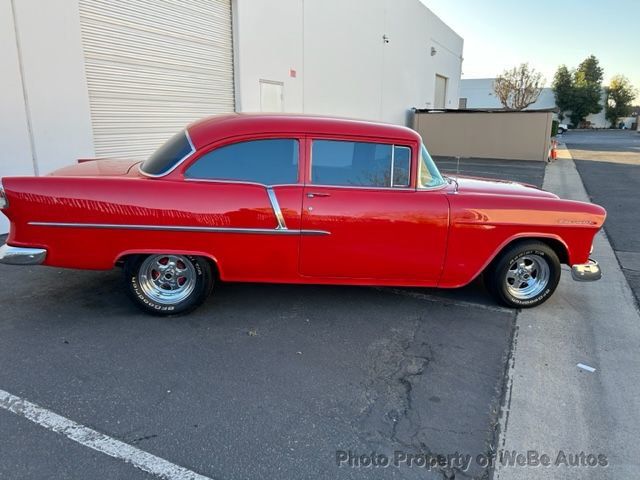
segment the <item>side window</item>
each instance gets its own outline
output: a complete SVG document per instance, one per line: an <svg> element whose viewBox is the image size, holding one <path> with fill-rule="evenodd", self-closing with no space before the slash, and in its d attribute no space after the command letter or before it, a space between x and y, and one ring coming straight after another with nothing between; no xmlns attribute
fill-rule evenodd
<svg viewBox="0 0 640 480"><path fill-rule="evenodd" d="M294 139L267 139L242 142L221 147L211 151L201 157L185 171L186 178L244 181L256 182L268 185L288 183L297 183L298 177L299 150L298 141Z"/></svg>
<svg viewBox="0 0 640 480"><path fill-rule="evenodd" d="M407 147L394 146L389 144L326 140L314 140L312 145L311 176L312 183L319 185L376 187L408 187L410 174L411 150Z"/></svg>
<svg viewBox="0 0 640 480"><path fill-rule="evenodd" d="M392 187L408 187L410 182L411 149L407 147L394 146L393 169L393 180Z"/></svg>

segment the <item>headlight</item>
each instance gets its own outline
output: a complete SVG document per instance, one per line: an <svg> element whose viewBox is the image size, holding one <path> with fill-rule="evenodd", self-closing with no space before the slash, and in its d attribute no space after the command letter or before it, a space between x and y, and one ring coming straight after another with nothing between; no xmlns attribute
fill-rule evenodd
<svg viewBox="0 0 640 480"><path fill-rule="evenodd" d="M3 188L2 181L0 178L0 209L3 209L8 207L8 201L4 190Z"/></svg>

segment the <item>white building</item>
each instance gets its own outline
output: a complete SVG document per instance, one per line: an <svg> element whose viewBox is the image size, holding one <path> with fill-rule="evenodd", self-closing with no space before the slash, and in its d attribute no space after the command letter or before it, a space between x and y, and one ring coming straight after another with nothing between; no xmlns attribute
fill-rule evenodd
<svg viewBox="0 0 640 480"><path fill-rule="evenodd" d="M197 118L223 112L279 111L328 114L404 123L410 108L457 107L463 40L418 0L182 0L178 2L159 2L151 0L0 0L0 60L3 66L0 93L0 176L44 174L80 158L107 157L144 158L173 133ZM0 214L0 233L7 230L6 218Z"/></svg>
<svg viewBox="0 0 640 480"><path fill-rule="evenodd" d="M462 79L460 82L460 97L459 102L460 108L477 109L499 109L503 107L493 91L493 84L496 78L483 78L479 79ZM543 88L537 101L525 109L527 110L553 109L556 108L555 97L552 88ZM598 128L605 128L609 127L609 123L605 117L604 107L601 112L587 116L586 120L590 122L593 127ZM570 125L571 123L569 116L566 113L562 122ZM602 104L604 105L605 98L603 93Z"/></svg>

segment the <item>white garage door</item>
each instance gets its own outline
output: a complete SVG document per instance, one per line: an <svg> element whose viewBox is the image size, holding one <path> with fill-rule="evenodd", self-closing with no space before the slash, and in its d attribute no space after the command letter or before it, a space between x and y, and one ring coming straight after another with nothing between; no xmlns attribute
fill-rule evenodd
<svg viewBox="0 0 640 480"><path fill-rule="evenodd" d="M173 134L192 121L211 114L234 112L232 25L230 0L125 0L116 2L108 0L80 0L80 15L96 155L102 157L122 157L143 159Z"/></svg>

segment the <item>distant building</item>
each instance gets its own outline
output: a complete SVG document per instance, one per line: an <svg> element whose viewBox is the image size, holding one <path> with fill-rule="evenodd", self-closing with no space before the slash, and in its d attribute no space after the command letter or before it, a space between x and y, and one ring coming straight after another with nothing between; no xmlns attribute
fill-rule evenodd
<svg viewBox="0 0 640 480"><path fill-rule="evenodd" d="M496 78L482 78L480 79L462 79L460 82L460 93L459 108L476 109L501 109L503 107L493 91L493 84ZM552 109L556 108L555 97L552 87L543 88L538 100L525 110L535 110ZM586 119L593 128L608 128L610 125L605 116L604 106L602 111L596 114L589 115ZM562 122L572 126L569 115L565 111ZM606 98L603 90L602 97L602 104L604 105Z"/></svg>

